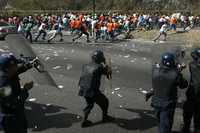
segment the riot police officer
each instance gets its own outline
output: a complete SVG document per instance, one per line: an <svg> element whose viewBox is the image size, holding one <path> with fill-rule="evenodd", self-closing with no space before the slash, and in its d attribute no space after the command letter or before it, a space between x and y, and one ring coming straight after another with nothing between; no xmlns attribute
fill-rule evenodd
<svg viewBox="0 0 200 133"><path fill-rule="evenodd" d="M200 48L196 48L196 49L192 51L191 55L193 59L194 60L189 63L190 79L189 86L186 92L186 95L187 99L184 104L183 107L183 115L184 125L182 131L184 133L189 133L190 131L190 126L192 118L193 117L195 133L200 133L200 76L199 78L200 72Z"/></svg>
<svg viewBox="0 0 200 133"><path fill-rule="evenodd" d="M3 116L2 124L4 132L7 133L27 133L27 123L25 114L24 109L24 103L28 96L28 90L32 88L33 86L33 82L28 83L24 85L23 89L21 88L19 80L20 80L18 75L26 71L32 67L31 64L24 64L20 66L18 65L18 61L13 55L9 54L3 54L1 55L0 56L0 88L1 86L0 93L0 101L1 109Z"/></svg>
<svg viewBox="0 0 200 133"><path fill-rule="evenodd" d="M85 98L87 105L84 109L83 111L84 113L84 118L82 123L82 127L88 126L93 123L92 122L88 120L88 116L94 106L95 103L99 105L102 110L102 116L103 116L102 120L103 122L107 121L111 119L112 118L108 116L108 110L109 102L107 97L99 90L100 86L101 79L102 75L106 75L109 80L111 77L111 71L110 67L107 66L109 65L105 65L105 60L104 53L100 50L95 50L92 54L92 62L88 64L83 65L82 69L82 73L79 82L79 88L80 86L79 96L83 96Z"/></svg>
<svg viewBox="0 0 200 133"><path fill-rule="evenodd" d="M171 131L173 123L173 119L176 105L177 97L177 89L178 87L182 89L187 87L188 83L183 77L179 70L177 68L174 54L169 52L170 53L164 53L162 57L161 62L160 64L156 64L153 66L152 75L152 85L154 93L152 98L152 102L151 104L155 111L158 122L158 125L159 133L171 133Z"/></svg>

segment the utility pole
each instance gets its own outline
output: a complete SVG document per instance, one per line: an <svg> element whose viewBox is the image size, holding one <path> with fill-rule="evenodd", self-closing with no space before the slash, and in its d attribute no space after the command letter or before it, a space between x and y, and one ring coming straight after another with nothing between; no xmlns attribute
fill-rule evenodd
<svg viewBox="0 0 200 133"><path fill-rule="evenodd" d="M96 4L96 0L93 0L93 18L95 15Z"/></svg>
<svg viewBox="0 0 200 133"><path fill-rule="evenodd" d="M95 19L95 12L96 4L96 0L93 0L93 15L92 16L94 22ZM93 27L92 30L92 35L94 39L94 26L91 27Z"/></svg>

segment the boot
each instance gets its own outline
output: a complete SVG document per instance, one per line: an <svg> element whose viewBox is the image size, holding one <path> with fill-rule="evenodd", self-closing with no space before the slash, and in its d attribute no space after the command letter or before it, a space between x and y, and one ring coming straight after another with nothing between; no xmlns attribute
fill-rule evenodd
<svg viewBox="0 0 200 133"><path fill-rule="evenodd" d="M200 129L196 129L195 128L194 133L200 133Z"/></svg>
<svg viewBox="0 0 200 133"><path fill-rule="evenodd" d="M103 122L110 122L114 120L114 118L113 117L108 115L104 115L102 121Z"/></svg>
<svg viewBox="0 0 200 133"><path fill-rule="evenodd" d="M88 118L88 114L86 112L84 115L84 118L81 124L81 126L82 128L87 127L88 127L93 123L91 121L87 120Z"/></svg>
<svg viewBox="0 0 200 133"><path fill-rule="evenodd" d="M82 129L83 128L88 127L92 125L92 122L88 120L84 120L81 124Z"/></svg>
<svg viewBox="0 0 200 133"><path fill-rule="evenodd" d="M181 130L181 133L191 133L190 129L188 128L183 127Z"/></svg>

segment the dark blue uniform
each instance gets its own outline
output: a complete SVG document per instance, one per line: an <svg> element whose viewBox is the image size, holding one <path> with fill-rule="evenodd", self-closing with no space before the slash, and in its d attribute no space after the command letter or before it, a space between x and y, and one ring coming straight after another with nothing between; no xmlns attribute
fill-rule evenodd
<svg viewBox="0 0 200 133"><path fill-rule="evenodd" d="M24 110L24 105L25 101L28 97L28 93L26 89L22 90L20 84L20 80L18 75L26 71L32 67L32 66L25 65L17 66L17 59L14 58L16 57L9 55L5 55L7 56L0 56L0 84L1 88L5 88L7 90L12 90L8 94L0 96L0 103L1 109L3 116L2 125L5 133L27 133L27 123L25 114Z"/></svg>
<svg viewBox="0 0 200 133"><path fill-rule="evenodd" d="M200 131L200 76L200 66L198 62L196 61L191 61L189 65L190 74L191 74L189 86L187 91L186 92L187 99L185 103L184 102L183 111L184 124L183 131L185 133L189 133L190 126L192 118L194 119L194 125L195 131Z"/></svg>
<svg viewBox="0 0 200 133"><path fill-rule="evenodd" d="M84 111L84 118L82 123L82 127L89 126L91 123L92 122L87 120L89 114L94 106L95 103L99 105L102 110L102 115L103 117L102 121L104 122L109 121L112 119L111 117L107 115L108 111L109 102L106 96L99 90L101 82L101 79L102 75L106 75L108 79L111 79L111 75L112 73L111 68L107 65L105 65L105 58L103 52L104 51L98 50L93 51L93 52L91 57L92 61L91 63L83 65L82 70L81 76L79 82L80 91L79 92L79 96L83 96L85 98L87 105L83 111Z"/></svg>
<svg viewBox="0 0 200 133"><path fill-rule="evenodd" d="M101 108L103 112L103 117L107 116L108 107L109 103L108 100L104 94L102 94L100 90L99 91L101 79L102 75L107 75L108 73L107 67L105 67L101 64L98 64L94 62L92 62L92 63L84 65L83 65L81 77L79 83L80 88L79 95L84 97L87 103L87 105L84 110L84 115L87 117L85 118L86 120L88 116L94 106L95 103L99 105Z"/></svg>
<svg viewBox="0 0 200 133"><path fill-rule="evenodd" d="M187 81L183 78L182 74L178 71L176 67L169 67L162 65L156 64L158 65L153 66L152 77L152 85L154 90L154 94L152 100L152 107L154 108L159 125L158 124L159 132L160 133L171 133L171 131L173 123L174 112L175 110L177 98L177 87L182 88L186 88L188 84L187 85Z"/></svg>

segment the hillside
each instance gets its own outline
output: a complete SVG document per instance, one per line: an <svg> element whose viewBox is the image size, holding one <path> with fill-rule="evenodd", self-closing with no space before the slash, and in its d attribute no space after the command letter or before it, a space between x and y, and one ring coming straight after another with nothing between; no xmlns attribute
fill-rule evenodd
<svg viewBox="0 0 200 133"><path fill-rule="evenodd" d="M123 11L132 10L166 10L173 11L171 10L191 11L198 11L199 9L200 4L200 0L96 0L96 9L99 10L125 10ZM0 4L6 2L4 1L9 1L9 5L16 9L29 10L55 10L59 9L72 10L91 10L93 6L92 7L93 0L0 0Z"/></svg>

